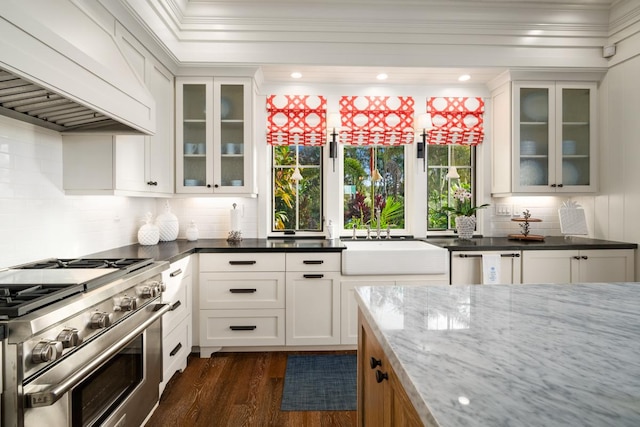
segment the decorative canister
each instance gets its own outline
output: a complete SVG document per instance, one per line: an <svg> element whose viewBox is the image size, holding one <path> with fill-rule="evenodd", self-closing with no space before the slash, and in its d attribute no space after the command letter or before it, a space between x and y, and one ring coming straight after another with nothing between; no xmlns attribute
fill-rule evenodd
<svg viewBox="0 0 640 427"><path fill-rule="evenodd" d="M476 223L476 216L464 216L458 215L455 219L458 236L459 239L468 240L472 238Z"/></svg>
<svg viewBox="0 0 640 427"><path fill-rule="evenodd" d="M186 230L186 237L188 241L196 241L198 238L198 229L194 221L191 221L187 229Z"/></svg>
<svg viewBox="0 0 640 427"><path fill-rule="evenodd" d="M156 225L158 226L160 234L159 239L161 241L172 241L176 239L178 235L179 229L179 225L178 218L172 213L168 200L165 203L165 211L157 216L156 221Z"/></svg>
<svg viewBox="0 0 640 427"><path fill-rule="evenodd" d="M160 234L158 226L152 223L152 215L149 211L145 217L145 224L142 225L138 231L138 241L140 245L155 245L158 243Z"/></svg>

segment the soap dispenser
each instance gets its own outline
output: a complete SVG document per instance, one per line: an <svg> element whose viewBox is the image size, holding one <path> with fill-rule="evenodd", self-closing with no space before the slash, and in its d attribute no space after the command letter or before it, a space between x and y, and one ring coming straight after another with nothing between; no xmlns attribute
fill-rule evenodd
<svg viewBox="0 0 640 427"><path fill-rule="evenodd" d="M328 223L327 227L328 233L328 238L330 239L334 239L335 237L335 227L331 220L329 220Z"/></svg>

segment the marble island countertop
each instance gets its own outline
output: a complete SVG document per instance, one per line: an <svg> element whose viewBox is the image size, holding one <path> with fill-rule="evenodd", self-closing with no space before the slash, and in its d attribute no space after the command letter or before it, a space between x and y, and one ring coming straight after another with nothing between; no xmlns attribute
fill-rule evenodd
<svg viewBox="0 0 640 427"><path fill-rule="evenodd" d="M426 426L640 426L640 283L618 284L435 286L357 287L356 296L361 309Z"/></svg>

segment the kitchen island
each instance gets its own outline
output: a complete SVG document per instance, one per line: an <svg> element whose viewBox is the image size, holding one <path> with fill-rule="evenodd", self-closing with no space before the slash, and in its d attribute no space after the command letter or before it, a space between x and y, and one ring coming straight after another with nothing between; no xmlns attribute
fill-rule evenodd
<svg viewBox="0 0 640 427"><path fill-rule="evenodd" d="M600 284L549 285L422 286L366 287L356 288L361 320L373 334L390 366L422 422L428 426L639 426L640 420L640 283ZM364 366L365 373L369 373L369 366Z"/></svg>

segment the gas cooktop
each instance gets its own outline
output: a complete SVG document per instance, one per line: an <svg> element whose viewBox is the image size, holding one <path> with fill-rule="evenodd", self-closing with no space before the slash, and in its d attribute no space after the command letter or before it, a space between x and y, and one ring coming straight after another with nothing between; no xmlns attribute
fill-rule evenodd
<svg viewBox="0 0 640 427"><path fill-rule="evenodd" d="M153 263L153 259L98 259L80 258L78 259L48 259L13 267L0 272L0 319L15 318L23 315L79 293L95 289L113 281L127 274L147 266Z"/></svg>

